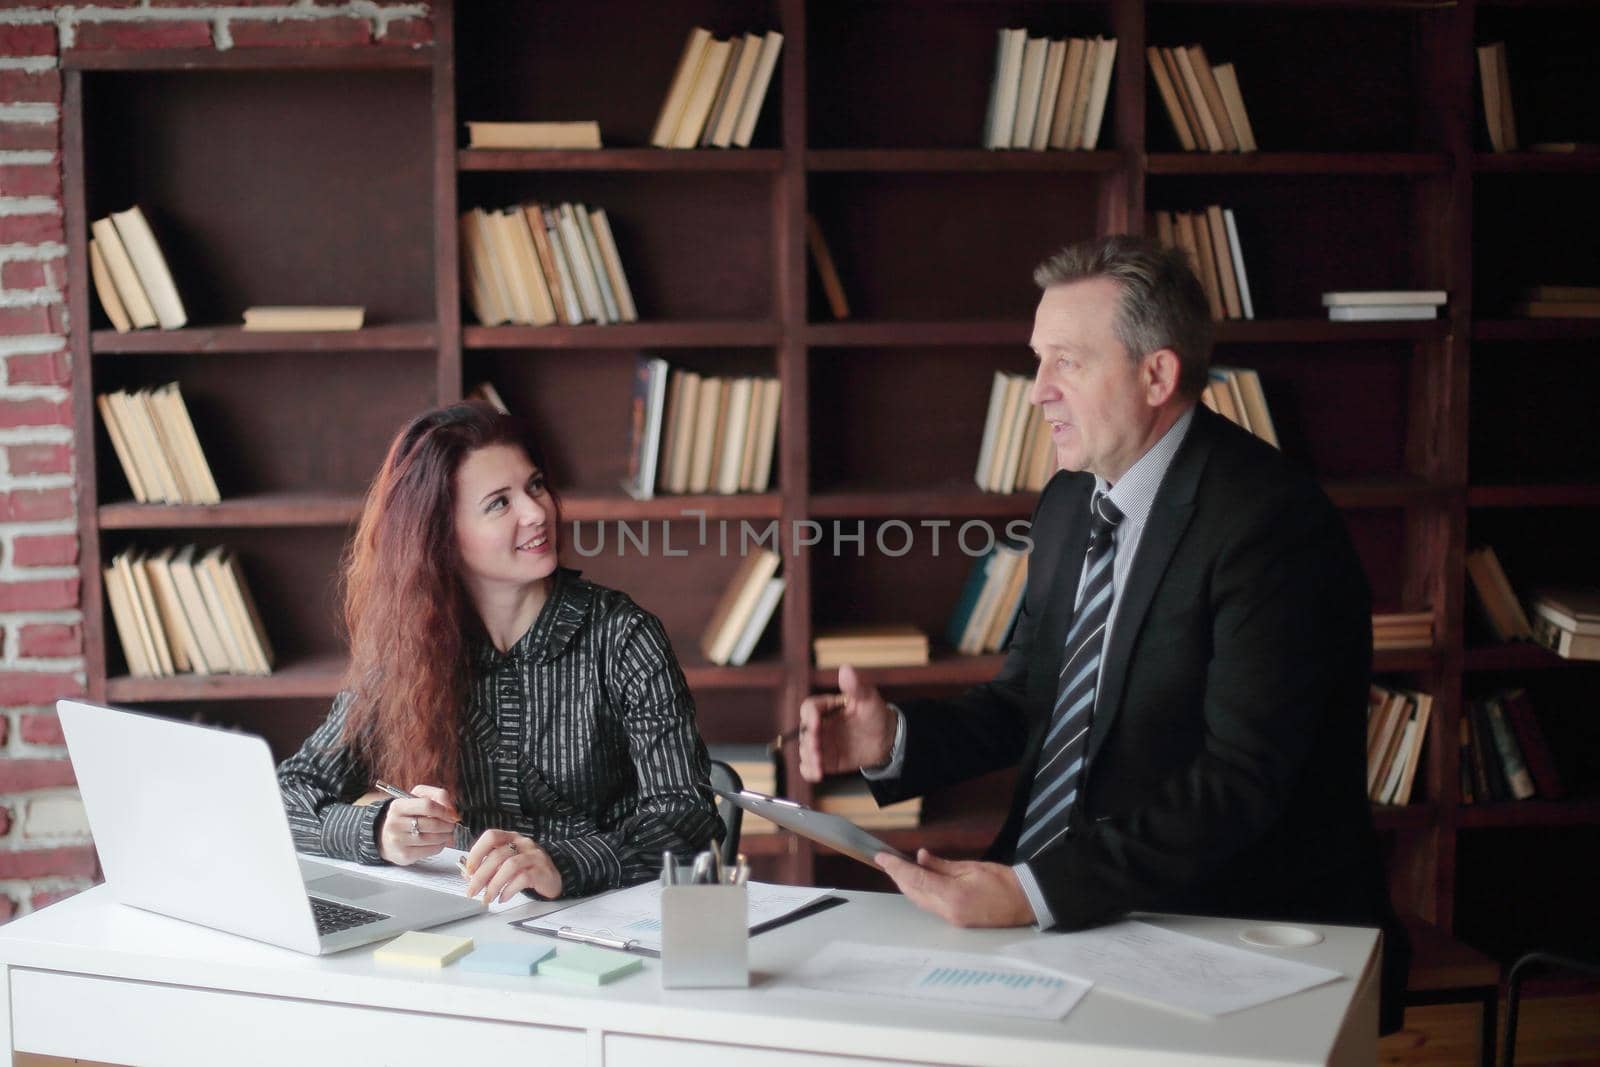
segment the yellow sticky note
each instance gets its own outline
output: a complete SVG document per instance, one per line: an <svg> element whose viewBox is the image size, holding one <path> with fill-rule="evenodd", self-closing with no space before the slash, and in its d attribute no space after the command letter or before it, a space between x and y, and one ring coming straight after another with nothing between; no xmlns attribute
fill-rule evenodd
<svg viewBox="0 0 1600 1067"><path fill-rule="evenodd" d="M379 962L411 966L441 968L472 951L474 944L473 939L414 931L409 931L374 950L374 959Z"/></svg>

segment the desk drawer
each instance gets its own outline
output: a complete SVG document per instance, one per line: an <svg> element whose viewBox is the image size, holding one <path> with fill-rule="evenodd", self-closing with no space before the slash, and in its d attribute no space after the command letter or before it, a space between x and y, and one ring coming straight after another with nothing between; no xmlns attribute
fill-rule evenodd
<svg viewBox="0 0 1600 1067"><path fill-rule="evenodd" d="M15 1049L122 1064L233 1065L350 1067L362 1063L432 1067L463 1061L463 1050L471 1050L471 1061L500 1064L584 1064L587 1040L583 1031L119 980L17 968L11 971L12 1038Z"/></svg>
<svg viewBox="0 0 1600 1067"><path fill-rule="evenodd" d="M828 1067L932 1067L914 1061L799 1052L628 1035L608 1034L604 1040L604 1067L803 1067L810 1064L819 1064Z"/></svg>

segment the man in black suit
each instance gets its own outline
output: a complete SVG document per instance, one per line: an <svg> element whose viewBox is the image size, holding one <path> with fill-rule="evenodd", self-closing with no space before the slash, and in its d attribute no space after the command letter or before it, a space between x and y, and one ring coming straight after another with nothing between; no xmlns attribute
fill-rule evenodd
<svg viewBox="0 0 1600 1067"><path fill-rule="evenodd" d="M1083 928L1138 909L1386 926L1385 1029L1396 1027L1405 956L1404 933L1392 920L1365 788L1365 712L1371 663L1370 605L1366 581L1340 516L1318 486L1272 448L1196 402L1207 381L1212 328L1203 291L1179 252L1121 235L1067 248L1035 271L1041 290L1031 345L1039 361L1030 395L1051 430L1059 468L1036 507L1025 599L1006 660L997 678L956 698L889 704L850 667L839 671L842 694L810 698L801 709L800 771L809 780L862 767L882 804L1012 764L1020 771L1009 815L984 861L948 861L921 850L914 864L883 854L877 860L912 901L958 925Z"/></svg>

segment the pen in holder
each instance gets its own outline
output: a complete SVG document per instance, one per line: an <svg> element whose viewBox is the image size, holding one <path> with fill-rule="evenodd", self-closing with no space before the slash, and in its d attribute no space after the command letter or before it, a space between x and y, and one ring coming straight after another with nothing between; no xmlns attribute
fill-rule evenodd
<svg viewBox="0 0 1600 1067"><path fill-rule="evenodd" d="M696 870L709 866L714 871L707 881L677 882L675 865L669 861L664 871L661 895L661 980L663 988L745 987L749 985L747 887L731 868L724 879L720 864L714 859L697 861Z"/></svg>

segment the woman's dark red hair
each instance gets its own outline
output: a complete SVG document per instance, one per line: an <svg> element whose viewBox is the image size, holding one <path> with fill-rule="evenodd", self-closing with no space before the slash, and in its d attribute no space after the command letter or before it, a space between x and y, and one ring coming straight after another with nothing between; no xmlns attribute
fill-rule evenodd
<svg viewBox="0 0 1600 1067"><path fill-rule="evenodd" d="M479 401L466 401L418 415L395 439L368 493L358 527L344 559L344 615L352 655L344 689L351 695L343 739L359 754L375 776L409 789L418 784L442 786L456 796L459 770L460 722L466 699L471 643L483 630L462 582L454 528L455 476L467 455L497 443L521 448L539 471L546 470L538 444L526 424Z"/></svg>

